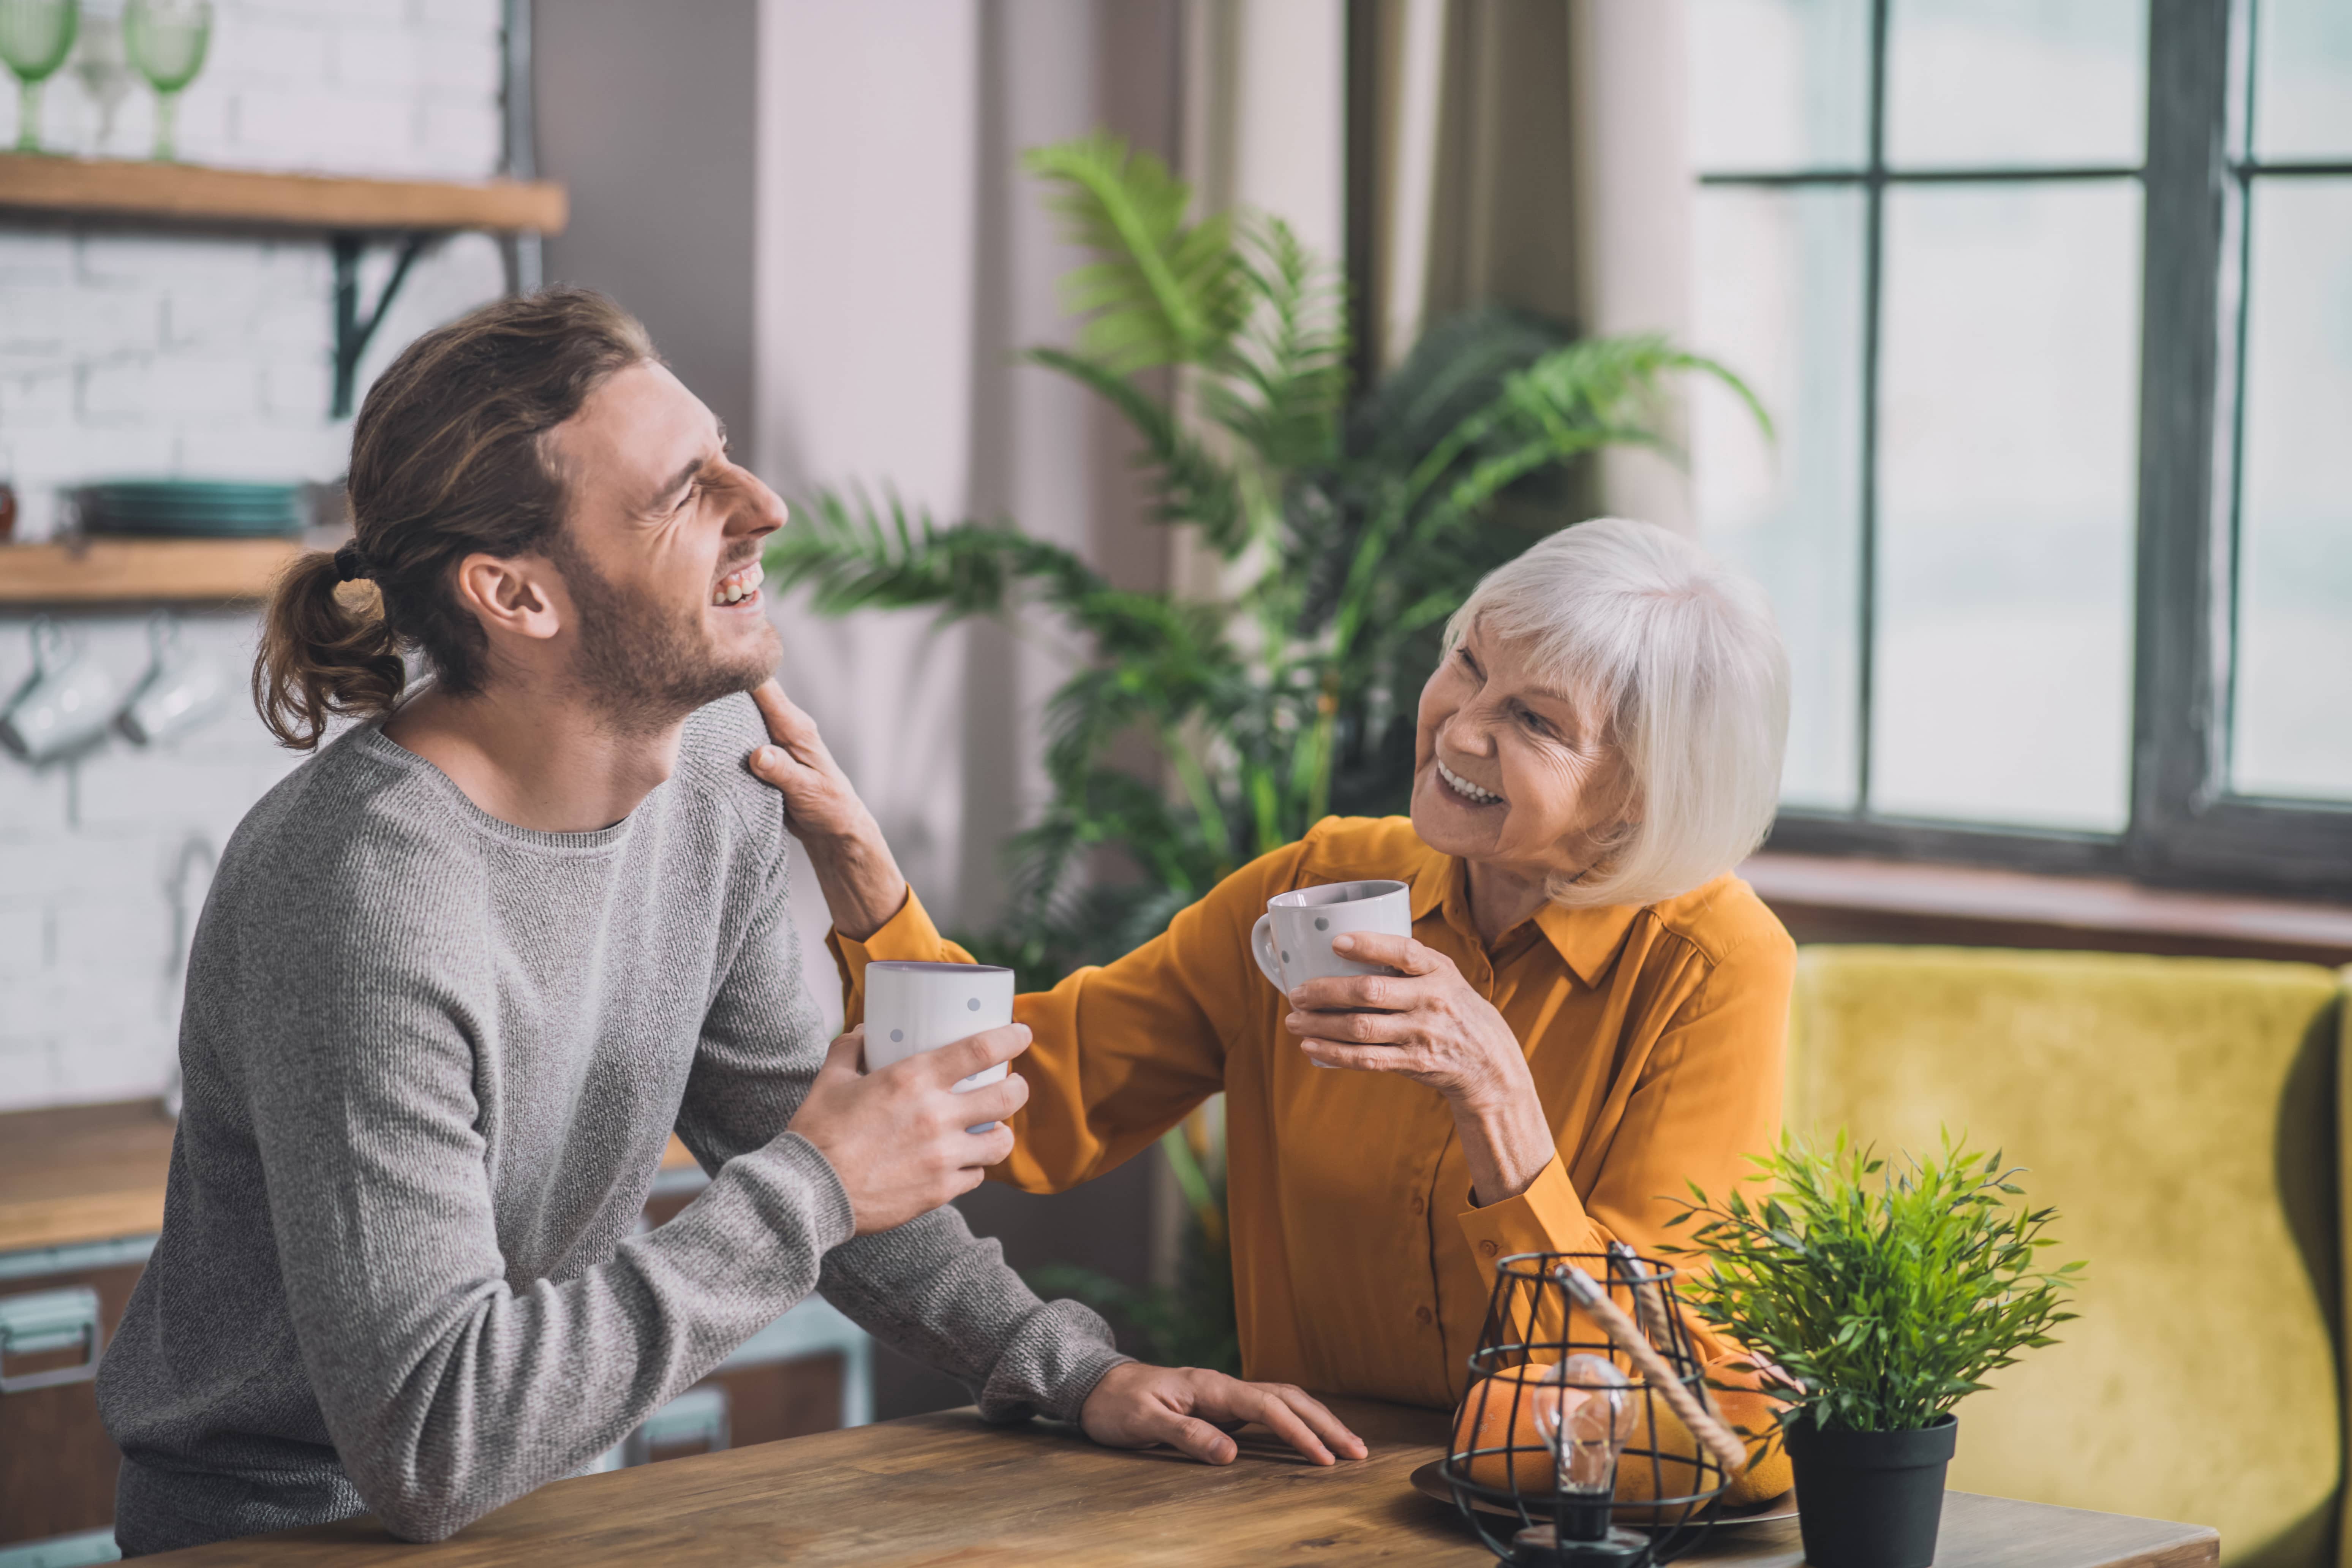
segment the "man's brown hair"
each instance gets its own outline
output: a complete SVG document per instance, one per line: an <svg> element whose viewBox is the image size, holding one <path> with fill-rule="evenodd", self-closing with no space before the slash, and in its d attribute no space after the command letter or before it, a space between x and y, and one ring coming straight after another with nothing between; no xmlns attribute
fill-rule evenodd
<svg viewBox="0 0 2352 1568"><path fill-rule="evenodd" d="M311 552L292 563L273 584L253 674L253 695L265 724L289 748L314 749L332 714L375 718L394 709L407 680L405 652L419 651L444 689L462 696L481 689L488 642L478 621L456 600L452 569L469 553L508 557L546 551L562 518L565 489L546 448L546 433L575 415L596 386L617 371L657 357L642 325L604 295L580 287L557 287L488 305L412 342L369 390L354 426L348 493L356 538L344 552ZM345 582L347 565L369 580Z"/></svg>

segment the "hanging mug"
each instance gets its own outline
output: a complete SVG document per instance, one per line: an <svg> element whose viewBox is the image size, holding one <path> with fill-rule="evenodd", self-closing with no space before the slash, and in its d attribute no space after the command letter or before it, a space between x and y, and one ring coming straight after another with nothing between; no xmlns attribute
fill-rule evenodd
<svg viewBox="0 0 2352 1568"><path fill-rule="evenodd" d="M201 651L186 647L180 639L180 620L169 612L158 611L149 620L152 663L120 715L119 725L130 738L144 746L185 732L214 716L229 694L229 681L217 662Z"/></svg>
<svg viewBox="0 0 2352 1568"><path fill-rule="evenodd" d="M116 688L105 669L86 656L76 635L43 616L32 625L33 669L0 713L0 741L29 763L41 763L84 748L100 739L117 710Z"/></svg>

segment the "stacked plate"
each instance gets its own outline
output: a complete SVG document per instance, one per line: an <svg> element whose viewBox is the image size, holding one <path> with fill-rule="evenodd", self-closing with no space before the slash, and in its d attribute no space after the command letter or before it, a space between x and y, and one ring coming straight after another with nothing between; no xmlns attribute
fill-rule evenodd
<svg viewBox="0 0 2352 1568"><path fill-rule="evenodd" d="M296 534L308 524L299 485L191 480L112 481L88 486L80 493L80 523L85 533L181 537L260 537Z"/></svg>

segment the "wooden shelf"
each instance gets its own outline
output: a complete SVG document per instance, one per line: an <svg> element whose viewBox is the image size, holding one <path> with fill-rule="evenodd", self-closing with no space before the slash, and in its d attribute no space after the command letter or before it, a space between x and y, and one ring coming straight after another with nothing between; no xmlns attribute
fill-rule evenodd
<svg viewBox="0 0 2352 1568"><path fill-rule="evenodd" d="M328 236L335 266L332 318L334 368L329 416L341 419L352 413L358 360L418 255L439 236L462 231L548 234L561 232L569 218L566 187L545 181L453 182L374 179L220 168L188 164L0 153L0 212L120 218L153 226L263 228ZM367 245L387 239L399 248L396 261L373 308L362 313L358 300L359 262Z"/></svg>
<svg viewBox="0 0 2352 1568"><path fill-rule="evenodd" d="M277 173L184 164L0 153L0 209L342 232L482 230L551 234L562 231L568 218L567 192L558 182L497 180L476 183L392 180Z"/></svg>
<svg viewBox="0 0 2352 1568"><path fill-rule="evenodd" d="M0 545L0 605L83 605L173 601L233 601L262 598L276 573L307 547L294 539L175 540L86 540L69 544Z"/></svg>

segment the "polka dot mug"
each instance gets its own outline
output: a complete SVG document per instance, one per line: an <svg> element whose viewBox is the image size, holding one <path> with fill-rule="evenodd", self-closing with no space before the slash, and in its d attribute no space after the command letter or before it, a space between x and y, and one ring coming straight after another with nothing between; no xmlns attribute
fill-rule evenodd
<svg viewBox="0 0 2352 1568"><path fill-rule="evenodd" d="M1012 1022L1013 971L997 966L881 960L866 967L866 1066L871 1071ZM1002 1063L958 1082L958 1093L1003 1079L1008 1065Z"/></svg>
<svg viewBox="0 0 2352 1568"><path fill-rule="evenodd" d="M1267 901L1267 913L1257 920L1252 933L1252 953L1267 980L1286 994L1304 980L1322 977L1396 973L1385 966L1339 959L1329 950L1332 937L1346 932L1373 932L1409 937L1412 924L1408 884L1395 880L1367 880L1307 887L1277 895Z"/></svg>

